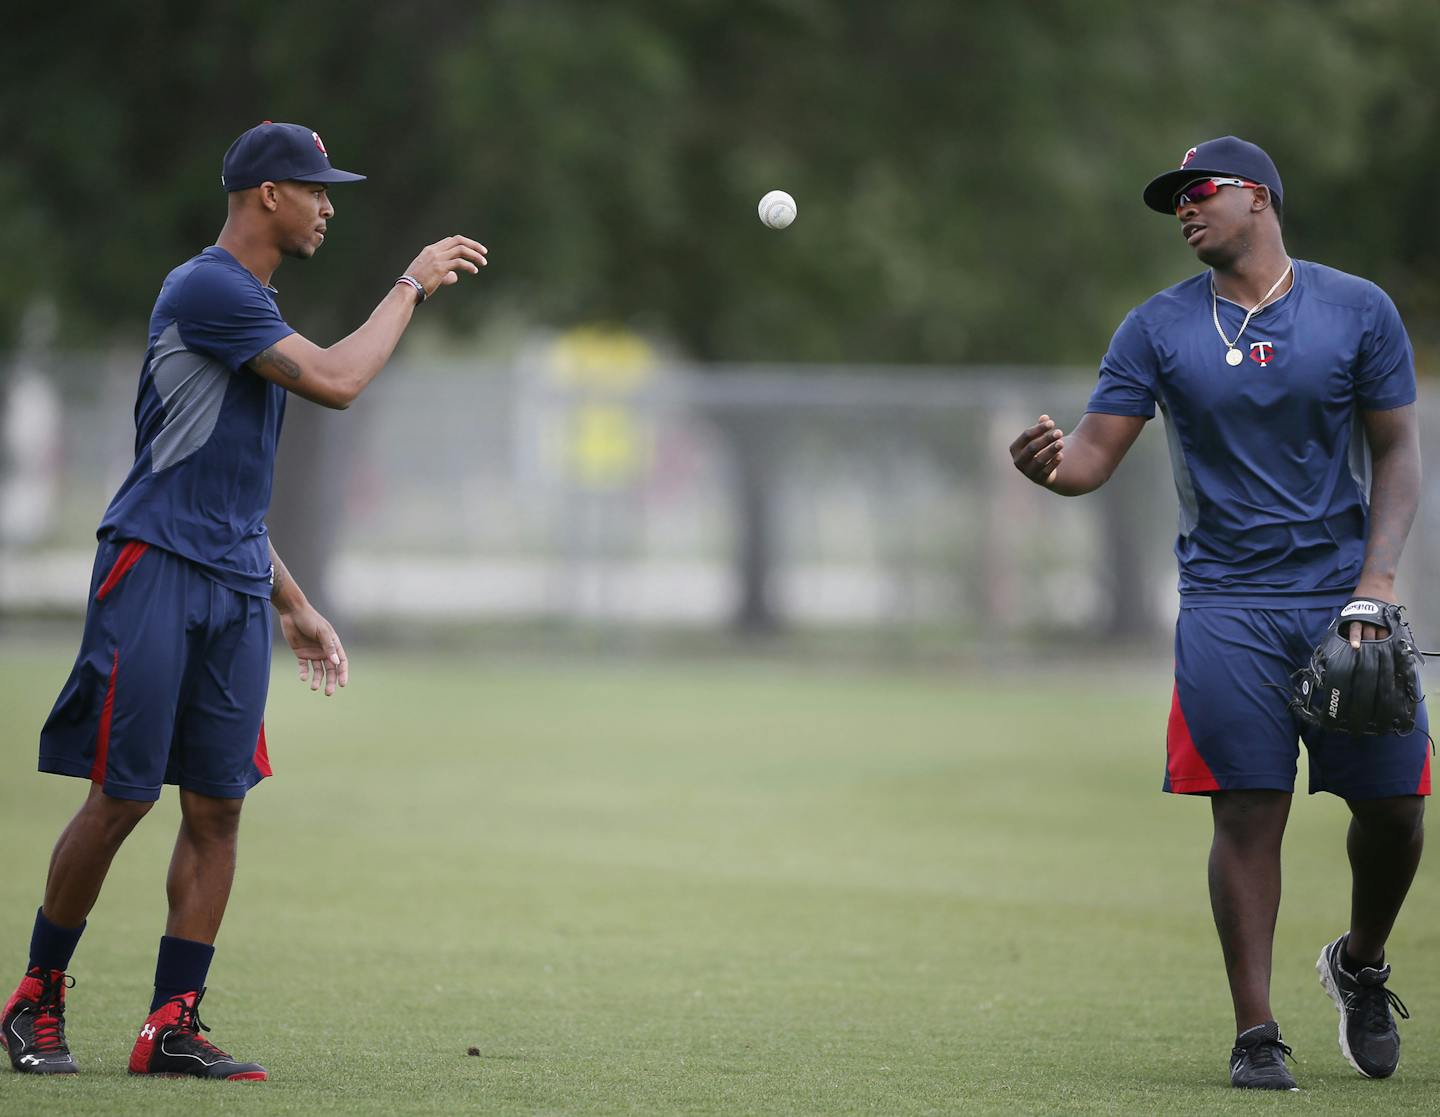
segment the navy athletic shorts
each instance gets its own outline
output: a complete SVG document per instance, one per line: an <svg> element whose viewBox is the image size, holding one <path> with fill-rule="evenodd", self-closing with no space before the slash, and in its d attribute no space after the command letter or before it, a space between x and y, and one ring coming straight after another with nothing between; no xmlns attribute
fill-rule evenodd
<svg viewBox="0 0 1440 1117"><path fill-rule="evenodd" d="M268 686L271 642L269 601L223 587L179 556L138 541L102 541L97 552L81 648L73 669L40 734L39 770L90 779L113 797L154 802L165 783L217 798L239 798L271 772L264 739L263 716Z"/></svg>
<svg viewBox="0 0 1440 1117"><path fill-rule="evenodd" d="M1414 731L1408 735L1356 736L1303 726L1288 708L1292 672L1305 665L1339 608L1259 609L1244 607L1181 607L1175 642L1175 687L1167 735L1166 792L1199 793L1236 789L1294 790L1300 739L1308 751L1310 792L1327 791L1351 801L1431 793L1427 708L1421 703Z"/></svg>

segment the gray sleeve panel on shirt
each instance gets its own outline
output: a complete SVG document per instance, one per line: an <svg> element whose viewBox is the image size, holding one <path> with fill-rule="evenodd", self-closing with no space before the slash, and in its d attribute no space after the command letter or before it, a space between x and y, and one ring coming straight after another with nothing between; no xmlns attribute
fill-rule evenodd
<svg viewBox="0 0 1440 1117"><path fill-rule="evenodd" d="M1183 536L1188 536L1197 528L1199 520L1199 511L1192 478L1186 461L1180 435L1168 408L1162 399L1159 407L1165 422L1168 448L1179 505L1179 533Z"/></svg>
<svg viewBox="0 0 1440 1117"><path fill-rule="evenodd" d="M1348 465L1350 474L1357 488L1362 505L1368 510L1369 506L1372 477L1372 457L1359 407L1357 403L1352 411L1351 422L1351 434L1348 452Z"/></svg>
<svg viewBox="0 0 1440 1117"><path fill-rule="evenodd" d="M151 471L157 473L189 457L208 441L215 428L229 383L231 372L215 360L187 350L181 341L177 324L172 324L159 336L150 365L151 375L165 408L165 424L151 444Z"/></svg>

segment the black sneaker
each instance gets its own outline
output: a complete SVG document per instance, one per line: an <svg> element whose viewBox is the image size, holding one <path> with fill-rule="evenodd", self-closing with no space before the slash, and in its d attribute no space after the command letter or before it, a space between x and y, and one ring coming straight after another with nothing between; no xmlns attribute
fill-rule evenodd
<svg viewBox="0 0 1440 1117"><path fill-rule="evenodd" d="M239 1062L204 1038L200 1032L210 1030L198 1017L198 1005L206 990L202 989L174 997L164 1003L148 1017L138 1036L129 1060L129 1072L134 1075L152 1075L162 1077L194 1077L235 1081L266 1081L266 1069L258 1064Z"/></svg>
<svg viewBox="0 0 1440 1117"><path fill-rule="evenodd" d="M1232 1087L1240 1088L1293 1091L1299 1090L1296 1082L1285 1065L1285 1058L1292 1057L1292 1049L1282 1041L1277 1022L1269 1021L1248 1029L1237 1036L1230 1060L1230 1075Z"/></svg>
<svg viewBox="0 0 1440 1117"><path fill-rule="evenodd" d="M0 1043L7 1051L15 1072L38 1074L76 1074L78 1068L68 1048L64 1028L64 1002L66 989L75 983L62 971L32 967L0 1013Z"/></svg>
<svg viewBox="0 0 1440 1117"><path fill-rule="evenodd" d="M1316 965L1321 985L1334 1002L1340 1014L1339 1045L1346 1060L1365 1077L1386 1078L1397 1070L1400 1052L1400 1037L1391 1009L1407 1020L1410 1015L1401 999L1385 985L1391 973L1389 965L1362 968L1357 974L1351 974L1342 966L1342 950L1348 938L1348 932L1322 949Z"/></svg>

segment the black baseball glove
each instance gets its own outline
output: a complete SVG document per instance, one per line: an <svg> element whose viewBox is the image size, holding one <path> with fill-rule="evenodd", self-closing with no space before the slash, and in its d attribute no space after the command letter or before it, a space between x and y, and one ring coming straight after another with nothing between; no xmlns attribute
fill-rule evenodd
<svg viewBox="0 0 1440 1117"><path fill-rule="evenodd" d="M1307 725L1354 734L1404 734L1414 730L1417 706L1423 697L1420 682L1421 653L1403 616L1405 607L1377 600L1357 598L1346 604L1311 655L1310 663L1294 674L1291 708ZM1381 639L1362 640L1357 650L1340 631L1355 622L1387 629L1387 634Z"/></svg>

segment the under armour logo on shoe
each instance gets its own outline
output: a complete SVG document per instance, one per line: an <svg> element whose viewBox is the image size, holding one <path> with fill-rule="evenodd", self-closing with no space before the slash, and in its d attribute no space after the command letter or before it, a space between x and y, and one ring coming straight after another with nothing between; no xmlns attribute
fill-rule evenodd
<svg viewBox="0 0 1440 1117"><path fill-rule="evenodd" d="M146 1039L153 1039L157 1032L155 1026L147 1023L142 1027L140 1037Z"/></svg>
<svg viewBox="0 0 1440 1117"><path fill-rule="evenodd" d="M27 1054L23 1056L20 1061L22 1064L39 1066L44 1063L44 1060L34 1055Z"/></svg>

